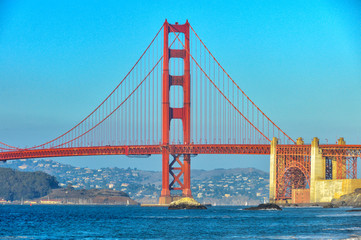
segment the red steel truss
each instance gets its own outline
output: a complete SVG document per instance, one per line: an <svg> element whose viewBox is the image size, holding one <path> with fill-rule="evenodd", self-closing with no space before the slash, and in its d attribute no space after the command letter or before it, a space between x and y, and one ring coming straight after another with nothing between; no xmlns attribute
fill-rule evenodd
<svg viewBox="0 0 361 240"><path fill-rule="evenodd" d="M311 145L277 145L276 166L276 200L282 200L291 198L292 189L304 189L310 187L310 175ZM325 160L325 175L326 179L357 179L357 159L361 157L361 145L320 145L320 150ZM336 177L332 176L334 168L337 168ZM334 167L333 162L337 162Z"/></svg>
<svg viewBox="0 0 361 240"><path fill-rule="evenodd" d="M248 144L242 145L228 145L216 144L212 145L202 144L191 144L189 145L170 145L166 146L158 145L144 145L122 146L111 146L87 147L65 148L49 149L29 150L20 150L5 152L0 152L0 161L20 159L54 157L77 156L106 155L147 155L162 154L163 149L170 155L188 154L192 155L203 154L241 154L270 155L270 145L252 145Z"/></svg>
<svg viewBox="0 0 361 240"><path fill-rule="evenodd" d="M338 179L357 179L357 159L361 157L361 146L357 145L321 145L323 158L324 156L328 162L336 162L336 166L332 166L331 172L329 174L331 177L333 172L332 169L336 167L336 175L331 178Z"/></svg>
<svg viewBox="0 0 361 240"><path fill-rule="evenodd" d="M311 145L278 145L276 155L276 200L281 200L290 199L292 196L292 189L304 189L310 186L310 176L311 166L310 162L311 154Z"/></svg>
<svg viewBox="0 0 361 240"><path fill-rule="evenodd" d="M320 147L322 150L322 155L325 157L336 157L340 156L347 157L360 157L361 155L361 146L359 145L320 145Z"/></svg>

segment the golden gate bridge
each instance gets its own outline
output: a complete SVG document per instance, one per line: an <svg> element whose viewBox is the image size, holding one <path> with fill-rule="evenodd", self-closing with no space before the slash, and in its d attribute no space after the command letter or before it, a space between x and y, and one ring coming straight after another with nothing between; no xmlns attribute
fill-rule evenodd
<svg viewBox="0 0 361 240"><path fill-rule="evenodd" d="M311 145L304 145L301 139L295 141L278 126L252 101L223 68L203 42L188 21L184 24L169 24L166 20L138 60L116 87L90 114L67 132L43 144L27 148L20 148L0 142L0 161L19 159L51 157L99 155L162 155L162 188L160 203L169 203L181 190L181 196L192 197L190 169L191 156L201 154L246 154L271 155L270 199L277 201L292 199L292 189L310 189L312 184L311 177ZM341 141L336 145L317 145L320 149L324 165L320 171L324 171L325 179L357 179L357 158L361 158L361 145L346 145Z"/></svg>

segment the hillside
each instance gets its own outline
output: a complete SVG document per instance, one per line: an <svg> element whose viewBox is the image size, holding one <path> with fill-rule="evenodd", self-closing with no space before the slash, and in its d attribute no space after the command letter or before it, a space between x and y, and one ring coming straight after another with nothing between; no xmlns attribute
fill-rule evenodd
<svg viewBox="0 0 361 240"><path fill-rule="evenodd" d="M22 172L6 168L0 168L0 198L11 201L18 200L26 200L30 199L39 198L48 194L53 189L59 188L58 183L55 177L49 175L43 172Z"/></svg>
<svg viewBox="0 0 361 240"><path fill-rule="evenodd" d="M56 177L60 186L65 187L70 184L77 189L89 189L93 188L104 189L111 189L126 192L133 200L143 203L157 203L161 188L161 171L145 171L137 169L107 168L97 169L81 168L59 163L48 159L41 159L37 160L23 160L9 161L0 166L25 171L43 171ZM191 174L192 178L192 191L193 195L198 201L216 204L231 204L235 205L250 204L256 204L264 201L268 196L269 174L259 170L251 168L237 168L233 169L217 169L208 171L204 170L192 170Z"/></svg>

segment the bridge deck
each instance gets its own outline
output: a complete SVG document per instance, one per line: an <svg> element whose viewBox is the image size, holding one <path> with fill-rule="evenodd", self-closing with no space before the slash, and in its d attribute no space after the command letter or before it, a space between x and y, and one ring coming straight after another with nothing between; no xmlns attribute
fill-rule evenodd
<svg viewBox="0 0 361 240"><path fill-rule="evenodd" d="M120 146L109 146L87 147L61 148L37 149L21 149L13 151L0 152L0 161L19 159L55 157L80 156L113 155L148 155L161 154L163 148L167 148L170 154L174 155L177 154L241 154L264 155L270 155L270 144L197 144L181 145L170 145L166 146L158 145L142 145ZM336 156L361 156L361 145L319 145L323 152L323 156L327 157ZM311 145L295 145L279 145L277 146L280 152L284 155L302 154L298 151L304 148L311 148ZM308 155L311 153L303 153Z"/></svg>
<svg viewBox="0 0 361 240"><path fill-rule="evenodd" d="M122 146L110 146L88 147L60 148L38 149L33 150L31 149L26 149L14 151L0 152L0 161L19 159L54 157L79 156L113 155L148 155L161 154L163 148L167 148L170 154L241 154L264 155L270 155L270 144L191 144L189 145L170 145L166 146L158 145L144 145Z"/></svg>

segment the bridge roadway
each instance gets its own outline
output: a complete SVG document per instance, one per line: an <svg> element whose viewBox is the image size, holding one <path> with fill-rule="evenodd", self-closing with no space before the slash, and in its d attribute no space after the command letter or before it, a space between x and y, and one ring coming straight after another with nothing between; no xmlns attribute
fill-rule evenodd
<svg viewBox="0 0 361 240"><path fill-rule="evenodd" d="M162 149L166 147L171 155L182 154L237 154L268 155L270 154L270 144L195 144L185 145L179 144L181 145L143 145L121 146L109 146L87 147L61 148L33 149L19 149L15 151L0 152L0 161L19 159L54 157L77 156L115 155L145 155L162 154Z"/></svg>
<svg viewBox="0 0 361 240"><path fill-rule="evenodd" d="M162 154L162 149L167 148L170 154L174 155L181 154L190 154L194 155L201 154L240 154L263 155L270 155L270 144L193 144L187 145L179 144L177 145L142 145L120 146L109 146L87 147L59 148L35 149L19 149L15 151L10 151L0 152L0 161L20 159L55 157L78 156L114 155L147 155ZM361 145L320 145L324 157L329 157L342 156L346 157L361 156ZM308 151L298 151L302 148L311 148L311 145L277 145L282 155L309 155Z"/></svg>

